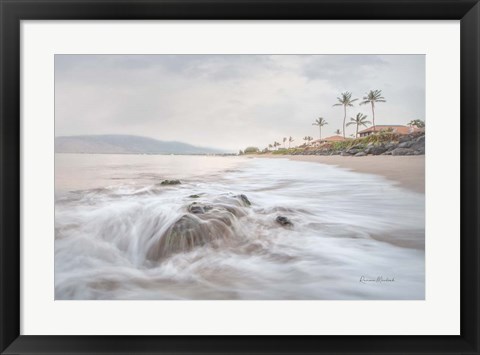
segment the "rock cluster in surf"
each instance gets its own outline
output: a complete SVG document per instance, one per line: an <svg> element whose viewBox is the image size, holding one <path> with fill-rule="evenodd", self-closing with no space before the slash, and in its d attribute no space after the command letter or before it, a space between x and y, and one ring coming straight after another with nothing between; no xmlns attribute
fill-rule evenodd
<svg viewBox="0 0 480 355"><path fill-rule="evenodd" d="M176 185L181 184L181 181L179 180L165 180L161 182L161 185Z"/></svg>
<svg viewBox="0 0 480 355"><path fill-rule="evenodd" d="M245 209L249 207L251 203L247 197L243 195L229 195L221 196L208 203L200 202L193 202L184 207L185 213L168 227L156 243L154 243L147 253L147 258L151 260L159 260L172 254L179 252L188 251L193 248L217 241L233 238L235 233L234 228L235 221L240 217L246 216L247 212Z"/></svg>

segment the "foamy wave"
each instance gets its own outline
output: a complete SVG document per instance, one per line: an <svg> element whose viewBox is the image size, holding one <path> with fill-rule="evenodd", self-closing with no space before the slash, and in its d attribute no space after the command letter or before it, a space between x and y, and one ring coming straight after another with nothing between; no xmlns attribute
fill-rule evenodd
<svg viewBox="0 0 480 355"><path fill-rule="evenodd" d="M223 173L192 177L182 184L173 186L118 184L98 189L90 189L64 194L57 199L56 209L55 262L55 293L57 299L422 299L424 295L424 196L401 189L380 177L350 172L332 166L284 160L260 160L256 159ZM359 282L361 275L395 277L396 281L386 285L366 285ZM277 220L279 216L285 217L292 225L281 225Z"/></svg>

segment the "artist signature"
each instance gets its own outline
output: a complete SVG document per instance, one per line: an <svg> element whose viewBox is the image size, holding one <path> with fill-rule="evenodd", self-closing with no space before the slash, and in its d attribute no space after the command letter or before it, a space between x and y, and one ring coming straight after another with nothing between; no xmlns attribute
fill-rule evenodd
<svg viewBox="0 0 480 355"><path fill-rule="evenodd" d="M395 282L395 278L393 277L387 277L381 276L373 277L363 276L363 274L360 278L359 282L364 284L371 283L388 283Z"/></svg>

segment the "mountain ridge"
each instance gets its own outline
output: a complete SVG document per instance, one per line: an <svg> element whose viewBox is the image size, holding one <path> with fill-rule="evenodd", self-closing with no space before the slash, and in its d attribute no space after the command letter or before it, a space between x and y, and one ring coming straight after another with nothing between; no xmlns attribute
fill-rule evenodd
<svg viewBox="0 0 480 355"><path fill-rule="evenodd" d="M164 141L142 136L132 135L118 135L113 134L109 135L89 135L67 136L61 136L55 137L55 153L79 153L102 154L182 154L217 154L230 153L226 150L207 147L201 147L177 141Z"/></svg>

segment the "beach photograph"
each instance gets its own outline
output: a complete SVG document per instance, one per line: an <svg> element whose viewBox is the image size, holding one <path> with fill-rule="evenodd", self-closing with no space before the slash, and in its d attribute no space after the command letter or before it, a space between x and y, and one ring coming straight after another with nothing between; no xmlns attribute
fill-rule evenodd
<svg viewBox="0 0 480 355"><path fill-rule="evenodd" d="M426 152L425 55L277 54L100 55L90 54L56 54L55 59L55 293L55 300L425 300L425 157Z"/></svg>

